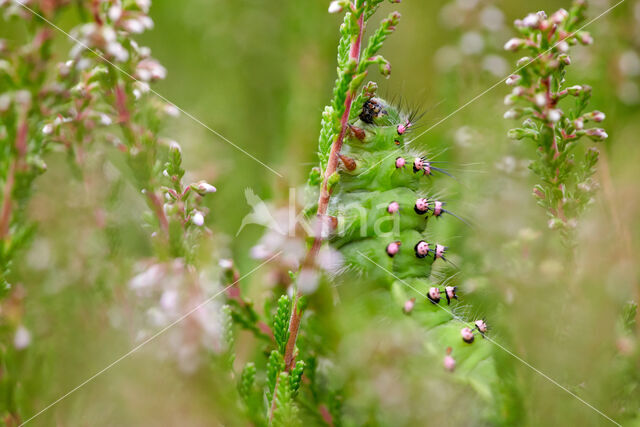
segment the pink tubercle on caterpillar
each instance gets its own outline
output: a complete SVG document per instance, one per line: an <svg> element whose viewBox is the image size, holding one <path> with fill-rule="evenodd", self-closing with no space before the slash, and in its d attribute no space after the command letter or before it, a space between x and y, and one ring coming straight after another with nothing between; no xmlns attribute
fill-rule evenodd
<svg viewBox="0 0 640 427"><path fill-rule="evenodd" d="M457 295L456 293L457 287L453 286L446 286L445 289L445 294L447 299L447 303L450 304L452 298L453 299L457 299Z"/></svg>
<svg viewBox="0 0 640 427"><path fill-rule="evenodd" d="M437 217L443 214L443 202L439 201L434 201L433 214L433 215Z"/></svg>
<svg viewBox="0 0 640 427"><path fill-rule="evenodd" d="M485 321L481 319L475 321L475 326L478 331L482 334L484 335L487 332L488 328L488 327Z"/></svg>
<svg viewBox="0 0 640 427"><path fill-rule="evenodd" d="M444 253L445 253L447 249L448 248L444 246L439 244L436 244L435 254L434 259L436 259L440 258L444 259Z"/></svg>
<svg viewBox="0 0 640 427"><path fill-rule="evenodd" d="M430 162L423 162L423 167L425 176L426 175L432 175L431 166Z"/></svg>
<svg viewBox="0 0 640 427"><path fill-rule="evenodd" d="M423 169L423 165L424 161L422 158L418 157L416 157L413 162L413 169L414 173L416 173L421 170Z"/></svg>
<svg viewBox="0 0 640 427"><path fill-rule="evenodd" d="M446 351L446 355L443 361L444 368L449 372L453 372L455 368L456 364L455 359L451 356L452 348L448 347Z"/></svg>
<svg viewBox="0 0 640 427"><path fill-rule="evenodd" d="M438 304L440 300L440 290L436 287L431 287L428 292L427 296L430 301L435 304Z"/></svg>
<svg viewBox="0 0 640 427"><path fill-rule="evenodd" d="M412 298L408 300L404 303L403 310L405 314L409 314L413 309L414 308L416 299L414 298Z"/></svg>
<svg viewBox="0 0 640 427"><path fill-rule="evenodd" d="M399 211L399 203L395 201L394 201L390 203L387 208L387 212L391 214L395 213Z"/></svg>
<svg viewBox="0 0 640 427"><path fill-rule="evenodd" d="M404 134L409 128L411 125L411 124L408 119L404 124L399 124L397 128L397 133L400 135Z"/></svg>
<svg viewBox="0 0 640 427"><path fill-rule="evenodd" d="M469 343L469 344L473 342L475 337L472 329L468 328L469 327L465 327L461 329L461 335L464 342Z"/></svg>
<svg viewBox="0 0 640 427"><path fill-rule="evenodd" d="M392 242L388 244L386 248L386 252L389 257L393 257L394 256L399 252L399 247L400 249L401 242L397 241L396 242Z"/></svg>
<svg viewBox="0 0 640 427"><path fill-rule="evenodd" d="M397 157L395 161L395 167L398 168L404 168L405 164L406 164L406 160L402 157Z"/></svg>
<svg viewBox="0 0 640 427"><path fill-rule="evenodd" d="M426 198L418 198L415 203L414 208L415 212L419 215L421 215L425 213L429 210L428 201Z"/></svg>
<svg viewBox="0 0 640 427"><path fill-rule="evenodd" d="M421 258L423 258L427 256L430 252L431 251L428 243L422 240L416 244L414 248L416 256L416 257Z"/></svg>

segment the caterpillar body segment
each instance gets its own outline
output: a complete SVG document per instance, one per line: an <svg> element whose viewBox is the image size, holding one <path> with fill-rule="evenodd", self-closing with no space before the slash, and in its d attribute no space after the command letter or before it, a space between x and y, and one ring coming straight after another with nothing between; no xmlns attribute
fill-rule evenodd
<svg viewBox="0 0 640 427"><path fill-rule="evenodd" d="M427 226L434 223L432 217L439 217L448 212L443 201L435 197L433 176L440 171L424 156L409 149L405 142L414 125L410 115L377 97L372 97L353 107L359 114L353 114L340 155L344 158L338 169L339 179L333 190L327 213L337 219L337 226L329 237L330 243L342 253L345 271L354 271L366 276L371 281L388 284L395 299L405 312L418 321L426 330L425 346L431 353L445 357L444 371L452 372L457 379L472 386L481 397L494 401L486 410L494 416L503 399L495 396L508 388L501 385L491 345L481 330L474 327L473 319L467 323L455 315L458 299L455 287L434 284L430 277L434 263L448 263L446 242L433 241ZM414 299L416 291L426 297ZM486 324L479 324L486 332Z"/></svg>

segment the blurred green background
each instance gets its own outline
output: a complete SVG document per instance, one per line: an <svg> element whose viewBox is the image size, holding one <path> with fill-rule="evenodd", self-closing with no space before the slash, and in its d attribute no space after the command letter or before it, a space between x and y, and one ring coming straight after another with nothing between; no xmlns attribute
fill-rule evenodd
<svg viewBox="0 0 640 427"><path fill-rule="evenodd" d="M532 144L509 141L505 132L514 124L502 119L507 86L499 84L469 105L465 104L506 77L518 58L501 50L513 33L512 22L530 12L569 6L568 1L404 1L394 7L402 13L401 25L382 50L394 67L389 81L370 70L370 76L379 83L382 94L397 95L426 112L422 120L423 130L465 106L419 139L419 143L448 162L458 181L441 181L452 210L473 221L473 228L448 223L444 232L456 237L450 245L463 272L462 286L474 314L488 318L495 334L509 349L607 414L638 415L638 353L635 339L621 336L618 320L625 301L639 298L638 273L640 226L640 109L640 2L628 0L586 28L594 35L594 46L573 48L567 83L593 85L592 108L606 112L607 143L599 145L602 155L597 177L602 189L581 224L574 263L560 257L559 236L546 228L546 216L530 196L534 181L524 162L535 155ZM327 13L328 1L204 0L154 1L151 12L156 28L140 37L169 72L155 90L279 172L282 179L185 116L171 124L166 134L182 144L186 168L194 179L206 179L218 187L207 221L244 273L257 265L248 254L264 230L252 224L235 237L243 216L252 211L243 195L250 186L261 198L283 205L289 198L289 188L302 186L314 161L321 111L331 97L340 17ZM99 170L85 182L74 180L63 156L53 153L48 161L51 171L39 179L31 216L41 223L39 238L15 267L25 295L24 322L33 337L20 365L26 414L35 413L119 357L134 345L135 327L119 317L117 307L126 306L127 269L113 263L139 259L151 253L139 224L144 205L126 188L118 199L112 197L108 170ZM353 407L366 412L376 407L385 414L372 417L387 425L476 425L466 416L464 396L452 396L428 383L433 370L442 370L423 354L415 324L397 320L397 308L380 295L343 285L336 288L341 297L333 318L336 337L332 362L356 377ZM171 360L157 360L163 344L160 339L123 361L33 421L33 425L239 425L242 419L228 391L234 387L215 365L207 364L185 376ZM521 363L514 362L529 425L605 425L607 420ZM119 231L96 230L96 210L106 206L118 215ZM267 290L265 272L243 281L242 288L259 300ZM616 2L592 0L589 14L594 18ZM71 12L62 23L69 30L78 20ZM69 44L58 46L61 56L70 48ZM105 248L118 247L117 258ZM379 17L393 8L387 4Z"/></svg>

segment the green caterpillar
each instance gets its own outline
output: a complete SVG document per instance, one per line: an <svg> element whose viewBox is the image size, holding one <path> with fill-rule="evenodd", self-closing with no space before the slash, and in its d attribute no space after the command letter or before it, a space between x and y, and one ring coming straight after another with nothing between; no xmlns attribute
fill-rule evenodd
<svg viewBox="0 0 640 427"><path fill-rule="evenodd" d="M384 100L364 91L354 103L346 137L340 155L340 165L337 171L339 179L334 181L328 213L332 230L329 235L330 244L339 250L344 258L344 268L366 274L367 278L389 285L395 299L406 306L404 310L428 330L427 340L429 350L444 357L445 369L452 372L455 377L472 386L483 399L490 403L489 417L502 422L512 417L506 413L514 395L500 378L494 354L494 348L486 338L487 326L483 320L475 320L470 324L463 321L451 311L456 309L458 296L454 286L435 286L430 279L433 264L447 262L446 255L447 248L443 243L430 241L426 236L427 226L433 219L449 213L441 201L429 196L432 185L432 176L438 172L446 173L409 148L405 140L414 125L414 117ZM411 288L427 297L419 303L410 298Z"/></svg>

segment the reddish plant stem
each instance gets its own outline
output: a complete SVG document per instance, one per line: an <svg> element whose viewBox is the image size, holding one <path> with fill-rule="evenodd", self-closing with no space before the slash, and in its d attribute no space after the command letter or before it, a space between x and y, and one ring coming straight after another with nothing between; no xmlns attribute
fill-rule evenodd
<svg viewBox="0 0 640 427"><path fill-rule="evenodd" d="M0 240L4 240L8 233L11 216L12 206L12 194L15 177L15 163L11 162L8 173L3 192L3 200L0 221Z"/></svg>
<svg viewBox="0 0 640 427"><path fill-rule="evenodd" d="M341 118L341 126L338 136L332 145L327 166L324 175L318 202L316 231L313 243L307 254L303 263L303 267L311 267L318 253L323 241L321 229L323 229L325 222L325 218L331 195L328 185L328 180L337 169L340 151L345 137L352 104L354 97L354 91L348 90L345 101L345 110ZM284 361L286 370L291 371L295 362L295 356L294 351L301 320L301 313L298 309L298 299L301 294L297 294L294 301L293 308L289 324L289 337L285 349ZM358 25L359 29L358 34L355 40L351 45L349 59L359 62L364 28L364 10L358 18Z"/></svg>
<svg viewBox="0 0 640 427"><path fill-rule="evenodd" d="M15 183L15 177L16 169L21 167L27 152L28 123L26 118L27 112L24 111L19 124L15 142L15 146L17 153L17 159L10 164L3 192L3 196L2 207L0 213L0 240L4 240L8 236L13 206L12 201L12 194Z"/></svg>
<svg viewBox="0 0 640 427"><path fill-rule="evenodd" d="M155 213L158 218L160 225L163 231L168 235L169 228L169 224L163 208L163 204L162 202L155 192L151 191L147 191L147 195L150 201L152 206Z"/></svg>

